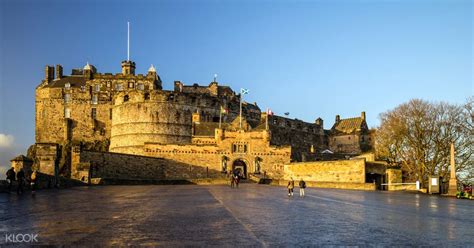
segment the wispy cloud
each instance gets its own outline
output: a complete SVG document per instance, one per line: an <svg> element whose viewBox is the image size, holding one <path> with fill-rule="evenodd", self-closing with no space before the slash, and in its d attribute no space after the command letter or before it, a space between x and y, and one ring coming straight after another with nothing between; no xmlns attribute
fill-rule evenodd
<svg viewBox="0 0 474 248"><path fill-rule="evenodd" d="M0 148L11 148L13 145L14 141L14 137L15 136L11 135L0 133Z"/></svg>

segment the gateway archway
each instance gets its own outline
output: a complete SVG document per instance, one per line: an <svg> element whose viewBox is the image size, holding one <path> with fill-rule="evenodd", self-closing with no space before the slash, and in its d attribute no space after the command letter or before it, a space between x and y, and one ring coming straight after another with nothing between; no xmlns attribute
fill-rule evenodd
<svg viewBox="0 0 474 248"><path fill-rule="evenodd" d="M238 159L234 161L232 165L232 172L235 174L237 174L241 175L243 179L246 179L247 177L247 164L243 161L244 160Z"/></svg>

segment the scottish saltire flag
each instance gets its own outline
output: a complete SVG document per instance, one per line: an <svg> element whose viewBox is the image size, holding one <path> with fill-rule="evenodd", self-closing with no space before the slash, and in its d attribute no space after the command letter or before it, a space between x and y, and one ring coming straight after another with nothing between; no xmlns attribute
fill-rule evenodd
<svg viewBox="0 0 474 248"><path fill-rule="evenodd" d="M249 94L249 89L247 89L241 88L240 92L242 95Z"/></svg>

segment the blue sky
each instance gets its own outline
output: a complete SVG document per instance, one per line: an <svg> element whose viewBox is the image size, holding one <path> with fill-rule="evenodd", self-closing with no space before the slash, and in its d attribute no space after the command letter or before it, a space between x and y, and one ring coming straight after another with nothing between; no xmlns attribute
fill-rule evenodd
<svg viewBox="0 0 474 248"><path fill-rule="evenodd" d="M219 82L237 89L242 87L251 89L246 101L255 102L263 109L270 108L278 114L290 111L290 117L312 122L320 116L325 120L325 128L330 128L337 113L343 118L355 116L366 110L369 126L378 126L378 115L412 98L460 103L473 94L473 1L205 1L66 1L0 0L0 165L5 166L11 156L25 151L34 141L34 90L44 76L44 65L62 64L66 75L74 68L83 67L87 61L96 66L100 72L120 72L120 62L126 58L126 22L131 21L131 59L137 63L137 73L145 73L150 64L154 64L163 81L165 89L171 89L173 80L180 80L187 84L198 83L207 85L217 72Z"/></svg>

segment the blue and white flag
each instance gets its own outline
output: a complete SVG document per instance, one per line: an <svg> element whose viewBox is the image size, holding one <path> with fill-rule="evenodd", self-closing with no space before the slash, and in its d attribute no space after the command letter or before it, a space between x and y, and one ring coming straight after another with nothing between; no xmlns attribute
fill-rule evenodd
<svg viewBox="0 0 474 248"><path fill-rule="evenodd" d="M241 88L240 92L242 95L249 94L249 89L247 89Z"/></svg>

